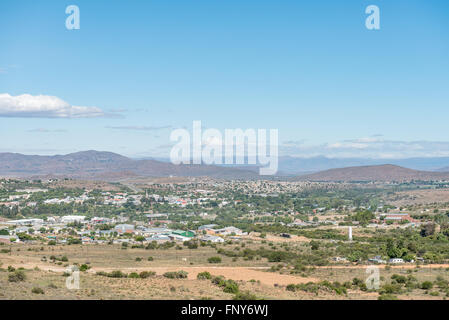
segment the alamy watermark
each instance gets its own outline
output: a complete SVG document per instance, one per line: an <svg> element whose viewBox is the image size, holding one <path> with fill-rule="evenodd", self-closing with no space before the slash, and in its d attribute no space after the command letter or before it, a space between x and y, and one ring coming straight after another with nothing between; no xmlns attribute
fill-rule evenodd
<svg viewBox="0 0 449 320"><path fill-rule="evenodd" d="M66 23L65 24L67 29L70 30L79 30L80 28L80 10L78 6L74 5L70 5L66 7L65 13L69 15L66 19Z"/></svg>
<svg viewBox="0 0 449 320"><path fill-rule="evenodd" d="M77 266L74 265L67 267L66 272L70 275L66 277L66 288L70 290L79 290L80 288L80 272Z"/></svg>
<svg viewBox="0 0 449 320"><path fill-rule="evenodd" d="M378 267L373 265L366 267L366 273L369 274L369 275L365 281L366 287L370 290L378 290L380 286L380 272Z"/></svg>
<svg viewBox="0 0 449 320"><path fill-rule="evenodd" d="M223 134L218 129L209 128L203 131L200 121L193 121L193 130L192 135L187 129L177 129L173 131L170 136L170 140L178 143L171 149L170 156L172 164L197 164L218 165L245 164L245 157L248 165L260 165L259 172L260 175L275 175L278 169L278 129L269 129L269 143L267 140L267 129L225 129Z"/></svg>
<svg viewBox="0 0 449 320"><path fill-rule="evenodd" d="M370 5L366 8L365 13L369 15L366 19L365 21L365 25L368 30L380 30L380 10L378 6L374 5Z"/></svg>

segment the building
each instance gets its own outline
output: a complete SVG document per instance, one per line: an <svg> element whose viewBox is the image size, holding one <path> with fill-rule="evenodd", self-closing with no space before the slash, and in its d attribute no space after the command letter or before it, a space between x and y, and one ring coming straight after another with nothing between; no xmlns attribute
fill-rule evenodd
<svg viewBox="0 0 449 320"><path fill-rule="evenodd" d="M84 222L84 221L86 217L85 216L81 216L67 215L69 216L64 216L61 218L61 222L64 223L72 223L77 222L79 223Z"/></svg>
<svg viewBox="0 0 449 320"><path fill-rule="evenodd" d="M189 238L193 238L195 235L196 234L192 231L176 230L172 232L172 235L175 235L184 237Z"/></svg>
<svg viewBox="0 0 449 320"><path fill-rule="evenodd" d="M127 233L134 233L135 229L134 225L126 224L118 224L120 225L116 225L114 229L115 229L116 232L120 234Z"/></svg>
<svg viewBox="0 0 449 320"><path fill-rule="evenodd" d="M199 227L198 226L198 231L207 230L214 230L212 229L218 225L215 224L206 224L208 225L203 225Z"/></svg>
<svg viewBox="0 0 449 320"><path fill-rule="evenodd" d="M398 222L403 221L416 222L414 223L419 222L418 220L411 218L409 214L407 213L384 213L379 215L379 217L385 221L389 221Z"/></svg>
<svg viewBox="0 0 449 320"><path fill-rule="evenodd" d="M395 264L399 264L404 263L404 260L400 258L392 258L388 260L388 263Z"/></svg>
<svg viewBox="0 0 449 320"><path fill-rule="evenodd" d="M164 242L169 241L171 240L169 236L167 235L160 234L156 234L149 237L144 240L150 242L154 241L159 242Z"/></svg>
<svg viewBox="0 0 449 320"><path fill-rule="evenodd" d="M112 219L103 217L95 217L91 219L91 223L94 224L107 224L112 222Z"/></svg>
<svg viewBox="0 0 449 320"><path fill-rule="evenodd" d="M156 214L147 214L146 216L150 222L153 221L168 219L168 213L158 213Z"/></svg>
<svg viewBox="0 0 449 320"><path fill-rule="evenodd" d="M226 241L222 238L217 236L207 235L203 237L199 240L206 242L211 241L209 242L216 243L222 243Z"/></svg>
<svg viewBox="0 0 449 320"><path fill-rule="evenodd" d="M221 229L218 229L214 230L216 234L227 235L243 235L247 233L244 233L238 228L231 226L230 227L226 227Z"/></svg>
<svg viewBox="0 0 449 320"><path fill-rule="evenodd" d="M379 256L376 256L373 258L368 259L369 262L374 263L381 264L385 264L386 262L386 260L384 260L380 257L382 256L377 255Z"/></svg>
<svg viewBox="0 0 449 320"><path fill-rule="evenodd" d="M4 224L13 225L23 226L28 225L41 225L44 223L43 219L37 219L32 218L28 219L12 220L5 222L4 223Z"/></svg>

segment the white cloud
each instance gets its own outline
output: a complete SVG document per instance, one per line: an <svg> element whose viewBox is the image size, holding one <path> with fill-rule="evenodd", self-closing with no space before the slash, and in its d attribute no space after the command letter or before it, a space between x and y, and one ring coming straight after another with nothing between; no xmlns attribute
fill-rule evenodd
<svg viewBox="0 0 449 320"><path fill-rule="evenodd" d="M0 117L41 118L89 118L106 116L100 108L94 107L78 106L74 106L55 96L39 95L35 96L28 94L26 94L15 96L6 93L4 94L0 94Z"/></svg>
<svg viewBox="0 0 449 320"><path fill-rule="evenodd" d="M365 158L382 159L387 158L396 159L416 157L445 157L449 156L449 141L405 141L389 140L371 137L369 138L361 138L330 143L326 143L319 145L293 145L285 142L280 148L281 154L286 155L303 157L324 156L335 158Z"/></svg>
<svg viewBox="0 0 449 320"><path fill-rule="evenodd" d="M110 129L123 130L143 131L156 131L160 130L169 129L172 127L168 125L166 126L107 126L106 128Z"/></svg>
<svg viewBox="0 0 449 320"><path fill-rule="evenodd" d="M28 130L28 132L37 133L60 133L67 132L67 130L61 129L57 129L53 130L44 128L35 128L37 129L32 129Z"/></svg>

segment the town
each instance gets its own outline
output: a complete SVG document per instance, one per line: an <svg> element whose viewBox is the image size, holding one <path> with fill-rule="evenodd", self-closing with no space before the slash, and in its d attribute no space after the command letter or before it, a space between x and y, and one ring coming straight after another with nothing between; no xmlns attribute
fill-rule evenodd
<svg viewBox="0 0 449 320"><path fill-rule="evenodd" d="M14 275L20 268L33 267L28 273L67 273L66 268L73 264L82 270L83 279L95 279L90 286L106 277L118 278L139 277L139 270L143 275L173 279L179 285L184 277L190 282L209 277L225 290L218 295L211 293L211 298L222 298L223 293L245 298L272 298L270 287L282 292L281 296L286 299L340 296L357 298L385 298L412 295L440 298L449 294L446 277L449 264L449 222L448 182L381 182L363 183L257 180L251 181L204 178L140 179L120 184L66 179L42 180L2 179L0 193L0 267L14 280ZM381 275L379 288L367 286L363 269L373 264L389 275L391 279ZM184 294L171 285L167 298ZM422 272L422 280L412 275ZM434 273L434 279L429 282L429 272Z"/></svg>

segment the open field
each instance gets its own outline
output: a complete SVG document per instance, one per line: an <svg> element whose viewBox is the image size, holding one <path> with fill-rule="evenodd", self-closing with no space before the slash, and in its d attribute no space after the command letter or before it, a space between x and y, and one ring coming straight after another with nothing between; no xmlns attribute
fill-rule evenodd
<svg viewBox="0 0 449 320"><path fill-rule="evenodd" d="M193 250L186 249L178 250L173 248L165 250L123 249L115 245L75 245L65 246L13 245L11 254L5 253L0 255L1 270L0 275L0 299L232 299L234 295L224 292L209 280L197 280L197 273L208 271L214 276L220 276L237 281L242 291L249 291L261 299L378 299L379 293L349 289L344 296L324 290L317 293L298 291L293 292L286 290L287 285L294 284L317 283L324 280L341 282L350 281L354 278L366 279L366 266L347 265L315 267L302 274L293 274L284 268L279 272L269 271L275 264L262 259L258 261L247 261L241 260L233 262L229 257L224 257L221 264L209 264L206 258L217 254L211 247L203 247ZM406 266L380 267L380 279L388 279L394 274L407 275L411 274L421 281L434 280L438 277L449 278L449 265L423 265L418 268L412 264ZM91 268L85 272L80 272L80 290L68 290L65 286L66 279L63 275L69 265L88 263ZM148 271L154 271L155 275L145 279L119 278L110 278L98 275L98 271L109 272L119 270L125 273ZM423 290L418 289L397 296L401 299L443 299L445 295L433 296L425 294ZM6 267L23 268L26 275L26 282L9 282ZM182 270L188 272L188 279L168 279L163 276L165 272ZM52 255L56 257L66 256L68 261L52 263L48 258ZM42 288L45 294L32 294L31 290L37 287ZM147 261L151 255L154 261ZM135 260L142 257L141 261Z"/></svg>

